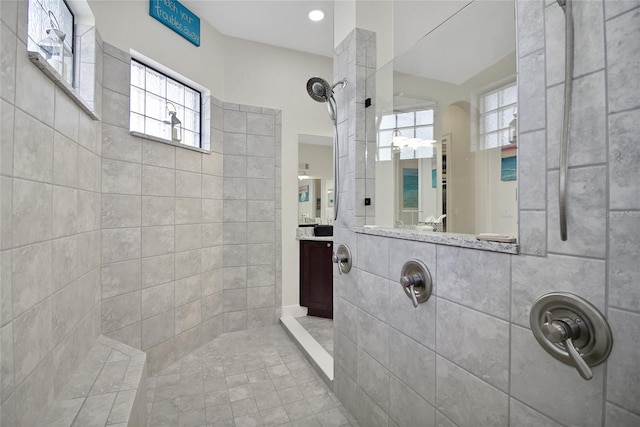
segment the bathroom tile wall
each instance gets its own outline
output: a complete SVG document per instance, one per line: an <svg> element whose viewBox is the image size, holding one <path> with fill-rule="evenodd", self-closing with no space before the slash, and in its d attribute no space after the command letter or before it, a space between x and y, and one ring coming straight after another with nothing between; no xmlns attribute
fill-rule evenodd
<svg viewBox="0 0 640 427"><path fill-rule="evenodd" d="M280 224L280 159L281 113L271 109L224 103L224 182L223 191L224 203L223 264L222 279L223 283L222 300L222 331L228 332L254 328L274 324L278 317L276 307L281 308L281 272L280 267L281 241L276 224Z"/></svg>
<svg viewBox="0 0 640 427"><path fill-rule="evenodd" d="M104 101L102 171L102 333L147 352L150 375L223 333L272 324L276 319L276 243L276 189L280 182L276 154L279 150L281 128L279 111L262 108L223 103L215 99L210 99L211 119L210 123L211 153L203 153L129 135L129 92L130 56L105 42L104 71Z"/></svg>
<svg viewBox="0 0 640 427"><path fill-rule="evenodd" d="M508 255L355 233L350 227L359 221L347 208L334 229L336 243L348 243L353 253L354 268L347 275L334 275L335 378L334 387L337 396L362 425L373 426L571 426L631 427L640 424L640 345L636 336L640 326L640 271L636 263L640 255L640 192L638 128L640 121L640 91L635 74L640 56L640 10L634 2L602 1L574 2L576 45L572 139L569 176L569 240L563 243L558 237L557 181L564 52L564 27L562 11L555 2L517 1L520 147L520 255ZM574 369L553 359L538 344L530 330L527 313L536 298L550 291L568 291L586 298L605 314L613 331L614 346L608 362L593 368L593 380L583 381ZM434 295L415 310L399 285L400 267L411 258L422 259L434 277ZM364 74L354 74L353 63L364 67L369 46L356 29L335 52L334 63L335 76L347 75L350 82L364 83ZM342 139L353 126L356 134L340 157L356 170L344 187L347 199L357 193L357 156L350 149L352 142L365 139L348 117L340 129ZM340 109L357 108L360 97L338 100Z"/></svg>
<svg viewBox="0 0 640 427"><path fill-rule="evenodd" d="M129 132L129 102L130 56L105 42L101 179L102 201L101 210L102 230L102 306L101 321L102 333L147 352L149 373L153 373L221 334L223 221L222 208L222 103L212 98L203 100L210 103L211 121L202 125L210 127L211 154L204 153L133 136Z"/></svg>
<svg viewBox="0 0 640 427"><path fill-rule="evenodd" d="M100 185L101 123L92 119L83 111L28 59L26 49L26 2L2 1L0 5L1 36L0 99L0 180L1 184L0 217L0 425L33 426L44 409L59 392L62 386L95 341L100 331L101 235L100 224L101 189ZM94 29L96 68L102 68L102 41ZM99 101L102 89L102 75L98 72L95 77L95 96ZM99 115L101 105L96 105Z"/></svg>

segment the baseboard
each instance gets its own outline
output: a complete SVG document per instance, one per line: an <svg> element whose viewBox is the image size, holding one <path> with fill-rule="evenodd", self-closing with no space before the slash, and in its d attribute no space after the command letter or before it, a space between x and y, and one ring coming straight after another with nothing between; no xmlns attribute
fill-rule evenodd
<svg viewBox="0 0 640 427"><path fill-rule="evenodd" d="M288 306L283 306L282 308L282 312L281 316L284 317L288 316L293 317L299 317L306 316L308 312L308 311L307 307L303 307L299 305L290 305Z"/></svg>

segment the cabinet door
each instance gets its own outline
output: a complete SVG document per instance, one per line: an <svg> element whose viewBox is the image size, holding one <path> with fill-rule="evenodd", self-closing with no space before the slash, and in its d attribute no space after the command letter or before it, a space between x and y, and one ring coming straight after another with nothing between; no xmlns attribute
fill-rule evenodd
<svg viewBox="0 0 640 427"><path fill-rule="evenodd" d="M333 318L333 288L332 263L331 259L332 253L332 242L310 241L301 241L300 252L300 305L308 308L308 314L314 316L329 318Z"/></svg>

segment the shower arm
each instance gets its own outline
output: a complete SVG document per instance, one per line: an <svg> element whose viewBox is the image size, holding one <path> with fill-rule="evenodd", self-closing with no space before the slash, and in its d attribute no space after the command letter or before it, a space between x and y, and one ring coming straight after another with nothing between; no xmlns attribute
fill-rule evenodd
<svg viewBox="0 0 640 427"><path fill-rule="evenodd" d="M573 80L574 44L574 39L572 5L572 0L557 0L565 15L565 74L564 99L562 125L562 137L560 146L559 173L559 214L561 241L567 241L567 231L567 183L570 129L570 117L572 102Z"/></svg>

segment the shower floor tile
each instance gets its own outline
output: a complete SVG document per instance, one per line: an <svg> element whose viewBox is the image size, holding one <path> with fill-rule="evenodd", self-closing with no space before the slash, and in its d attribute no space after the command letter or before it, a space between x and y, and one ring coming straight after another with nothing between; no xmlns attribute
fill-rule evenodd
<svg viewBox="0 0 640 427"><path fill-rule="evenodd" d="M278 324L269 327L225 334L171 365L147 380L148 396L148 418L150 427L249 426L358 426L353 419L307 361L294 342Z"/></svg>
<svg viewBox="0 0 640 427"><path fill-rule="evenodd" d="M332 319L310 316L303 316L295 318L300 324L333 358L334 339L333 324Z"/></svg>

